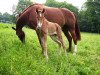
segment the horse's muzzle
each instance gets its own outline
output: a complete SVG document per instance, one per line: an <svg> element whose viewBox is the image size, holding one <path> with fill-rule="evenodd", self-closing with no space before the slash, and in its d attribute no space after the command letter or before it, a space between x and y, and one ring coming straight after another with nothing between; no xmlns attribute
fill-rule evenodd
<svg viewBox="0 0 100 75"><path fill-rule="evenodd" d="M25 38L21 39L20 40L24 45L25 43Z"/></svg>
<svg viewBox="0 0 100 75"><path fill-rule="evenodd" d="M42 27L38 26L37 25L36 30L41 30L41 28Z"/></svg>

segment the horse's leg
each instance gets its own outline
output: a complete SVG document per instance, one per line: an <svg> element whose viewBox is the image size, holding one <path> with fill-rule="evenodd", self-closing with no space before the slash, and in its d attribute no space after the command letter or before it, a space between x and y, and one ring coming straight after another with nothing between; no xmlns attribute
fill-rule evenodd
<svg viewBox="0 0 100 75"><path fill-rule="evenodd" d="M66 48L62 38L62 32L60 28L58 26L58 30L55 32L57 32L57 36L55 37L59 37L56 39L61 42L61 46L63 47L65 54L66 52Z"/></svg>
<svg viewBox="0 0 100 75"><path fill-rule="evenodd" d="M42 48L42 52L44 54L44 56L47 56L48 59L47 50L46 47L44 47L45 45L48 46L46 45L47 36L44 37L43 35L41 35L41 32L40 32L38 30L36 32L39 40L39 42ZM46 38L45 37L46 37ZM45 44L44 44L45 43Z"/></svg>
<svg viewBox="0 0 100 75"><path fill-rule="evenodd" d="M61 41L62 45L63 48L65 53L66 53L66 48L63 40L62 37L59 39Z"/></svg>
<svg viewBox="0 0 100 75"><path fill-rule="evenodd" d="M46 44L47 40L47 34L43 34L45 35L41 36L41 44L44 55L46 58L47 59L48 59L47 48L47 42Z"/></svg>
<svg viewBox="0 0 100 75"><path fill-rule="evenodd" d="M69 51L71 51L72 47L72 38L67 29L68 28L63 28L62 30L65 36L66 36L69 43Z"/></svg>
<svg viewBox="0 0 100 75"><path fill-rule="evenodd" d="M52 36L54 35L50 36L52 40L56 42L58 44L59 48L59 54L61 54L61 49L62 43L61 43L59 39L58 41L58 37L56 35Z"/></svg>
<svg viewBox="0 0 100 75"><path fill-rule="evenodd" d="M39 41L39 42L41 46L41 39L40 36L41 38L39 31L36 31ZM42 52L43 54L43 51Z"/></svg>
<svg viewBox="0 0 100 75"><path fill-rule="evenodd" d="M41 46L42 47L44 47L42 45L41 38L40 34L37 32L36 31L39 41L39 42ZM42 55L44 53L43 48L42 49Z"/></svg>
<svg viewBox="0 0 100 75"><path fill-rule="evenodd" d="M77 52L77 40L75 30L70 30L70 32L72 36L74 43L74 54L78 53Z"/></svg>

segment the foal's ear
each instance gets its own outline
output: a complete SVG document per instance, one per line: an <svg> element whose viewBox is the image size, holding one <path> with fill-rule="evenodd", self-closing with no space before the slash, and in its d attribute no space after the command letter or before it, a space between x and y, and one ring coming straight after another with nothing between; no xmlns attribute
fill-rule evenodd
<svg viewBox="0 0 100 75"><path fill-rule="evenodd" d="M45 11L44 7L42 13L46 12Z"/></svg>
<svg viewBox="0 0 100 75"><path fill-rule="evenodd" d="M16 31L16 28L12 27L12 29Z"/></svg>

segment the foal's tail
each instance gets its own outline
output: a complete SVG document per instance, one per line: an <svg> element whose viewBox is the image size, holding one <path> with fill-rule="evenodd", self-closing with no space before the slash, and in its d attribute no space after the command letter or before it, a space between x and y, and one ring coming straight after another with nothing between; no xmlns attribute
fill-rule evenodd
<svg viewBox="0 0 100 75"><path fill-rule="evenodd" d="M81 40L80 30L78 25L77 18L74 12L74 15L76 19L75 27L75 31L77 39L77 40Z"/></svg>

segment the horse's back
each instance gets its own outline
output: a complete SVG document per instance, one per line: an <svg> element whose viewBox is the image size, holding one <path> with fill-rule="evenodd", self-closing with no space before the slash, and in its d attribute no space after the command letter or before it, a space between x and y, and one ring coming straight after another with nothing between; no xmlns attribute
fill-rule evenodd
<svg viewBox="0 0 100 75"><path fill-rule="evenodd" d="M65 21L67 25L69 25L76 22L76 18L74 14L74 12L72 12L69 10L65 8L60 8L60 9L62 12L65 18Z"/></svg>
<svg viewBox="0 0 100 75"><path fill-rule="evenodd" d="M64 25L65 21L64 15L63 14L59 8L48 7L44 7L46 10L45 15L46 19L50 21L51 22L57 23L62 26Z"/></svg>

